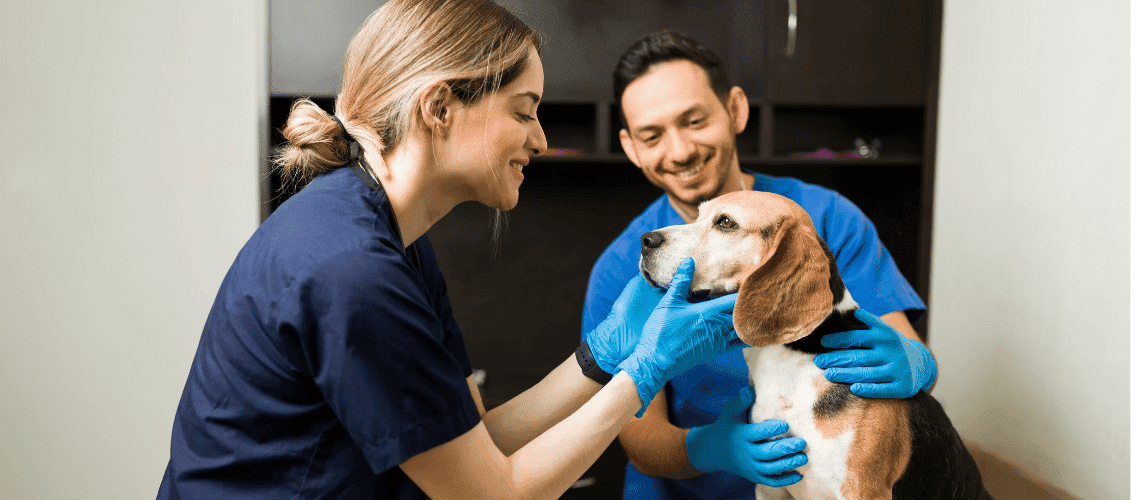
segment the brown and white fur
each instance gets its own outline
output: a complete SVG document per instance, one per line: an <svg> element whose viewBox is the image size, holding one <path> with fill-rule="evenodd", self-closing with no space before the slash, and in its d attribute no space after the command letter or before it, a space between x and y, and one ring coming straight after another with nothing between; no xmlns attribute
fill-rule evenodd
<svg viewBox="0 0 1140 500"><path fill-rule="evenodd" d="M829 382L813 361L816 354L830 350L821 346L818 339L829 333L868 328L853 316L858 306L842 282L833 255L817 233L808 214L790 199L772 193L744 191L727 194L702 204L696 221L643 234L641 272L652 285L667 286L683 258L693 256L696 265L689 294L698 297L739 292L734 312L734 326L739 337L750 346L743 352L757 397L750 413L753 422L775 419L787 421L791 434L805 439L808 463L798 469L804 479L782 489L756 485L757 499L878 499L883 498L990 499L983 487L977 468L937 401L924 392L907 399L865 399L852 394L848 385Z"/></svg>

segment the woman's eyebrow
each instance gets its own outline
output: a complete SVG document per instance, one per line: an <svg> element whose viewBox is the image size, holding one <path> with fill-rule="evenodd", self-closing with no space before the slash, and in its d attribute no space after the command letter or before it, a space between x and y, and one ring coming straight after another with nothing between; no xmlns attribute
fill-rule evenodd
<svg viewBox="0 0 1140 500"><path fill-rule="evenodd" d="M530 97L536 105L540 102L541 98L537 93L528 91L518 93L515 97Z"/></svg>

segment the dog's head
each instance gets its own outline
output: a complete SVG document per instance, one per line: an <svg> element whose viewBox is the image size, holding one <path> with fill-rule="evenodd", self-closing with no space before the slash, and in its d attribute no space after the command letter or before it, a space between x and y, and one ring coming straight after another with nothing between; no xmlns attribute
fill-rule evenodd
<svg viewBox="0 0 1140 500"><path fill-rule="evenodd" d="M643 234L640 271L651 284L666 287L684 258L693 256L695 268L690 290L690 296L716 296L739 292L733 315L736 332L745 343L758 347L792 342L810 334L830 313L834 305L842 299L845 292L832 255L817 233L809 216L798 204L778 194L740 190L700 204L698 218L691 224L672 226Z"/></svg>

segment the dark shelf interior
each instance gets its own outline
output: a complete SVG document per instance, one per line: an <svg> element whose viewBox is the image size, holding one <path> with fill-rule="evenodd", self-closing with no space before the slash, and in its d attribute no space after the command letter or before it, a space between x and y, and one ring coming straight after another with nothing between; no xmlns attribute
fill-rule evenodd
<svg viewBox="0 0 1140 500"><path fill-rule="evenodd" d="M917 165L922 149L924 115L922 107L875 107L773 106L772 145L772 156L776 158L788 158L798 153L812 152L824 148L837 152L853 150L856 139L861 138L869 143L878 138L882 144L879 150L881 158L912 158Z"/></svg>
<svg viewBox="0 0 1140 500"><path fill-rule="evenodd" d="M549 149L546 155L555 156L566 155L570 156L593 155L596 151L596 106L592 103L555 103L542 103L538 108L537 114L544 131Z"/></svg>

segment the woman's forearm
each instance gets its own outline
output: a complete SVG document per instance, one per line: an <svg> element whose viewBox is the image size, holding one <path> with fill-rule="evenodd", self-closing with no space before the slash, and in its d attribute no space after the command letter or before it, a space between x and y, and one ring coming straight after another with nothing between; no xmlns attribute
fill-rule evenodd
<svg viewBox="0 0 1140 500"><path fill-rule="evenodd" d="M510 456L535 438L572 414L602 389L602 385L584 376L576 358L572 355L533 387L486 413L483 422L496 445L506 456Z"/></svg>
<svg viewBox="0 0 1140 500"><path fill-rule="evenodd" d="M632 378L624 372L619 372L611 381L576 411L534 439L510 456L513 484L520 498L556 498L566 491L599 457L641 407L640 398Z"/></svg>

